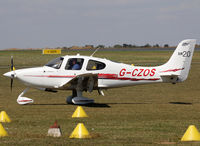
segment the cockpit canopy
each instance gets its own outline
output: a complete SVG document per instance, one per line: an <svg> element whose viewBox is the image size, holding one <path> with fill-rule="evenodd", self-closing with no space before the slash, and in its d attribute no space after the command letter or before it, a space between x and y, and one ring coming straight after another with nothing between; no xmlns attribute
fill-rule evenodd
<svg viewBox="0 0 200 146"><path fill-rule="evenodd" d="M77 57L71 56L73 57L68 57L66 61L66 65L65 65L62 67L66 70L81 70L84 63L86 64L85 66L87 71L91 71L100 70L104 69L106 66L106 64L98 60L92 58L92 59L85 57L87 58L81 57L83 58ZM64 57L59 57L57 58L52 60L45 65L46 66L51 67L56 69L60 69L64 59Z"/></svg>

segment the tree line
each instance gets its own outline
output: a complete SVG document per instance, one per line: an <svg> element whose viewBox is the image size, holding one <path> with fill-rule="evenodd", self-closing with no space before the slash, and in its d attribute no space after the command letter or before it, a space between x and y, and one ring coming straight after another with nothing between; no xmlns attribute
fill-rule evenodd
<svg viewBox="0 0 200 146"><path fill-rule="evenodd" d="M57 49L65 49L63 50L68 49L85 49L100 48L162 48L162 47L166 48L171 47L167 44L162 45L164 46L160 46L159 44L151 45L148 43L144 45L139 46L139 45L128 44L124 43L125 44L118 44L111 46L99 45L95 46L93 45L77 46L65 47L67 46L63 47L57 47Z"/></svg>

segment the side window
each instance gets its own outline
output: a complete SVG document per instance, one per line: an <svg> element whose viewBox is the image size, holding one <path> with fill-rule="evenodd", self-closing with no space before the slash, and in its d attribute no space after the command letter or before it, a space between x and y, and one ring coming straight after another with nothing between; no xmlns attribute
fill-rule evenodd
<svg viewBox="0 0 200 146"><path fill-rule="evenodd" d="M81 70L84 60L85 59L79 58L71 58L69 59L68 60L68 61L65 67L66 70Z"/></svg>
<svg viewBox="0 0 200 146"><path fill-rule="evenodd" d="M104 69L106 65L104 63L97 61L93 60L89 60L88 63L87 68L85 69L90 70L100 70Z"/></svg>

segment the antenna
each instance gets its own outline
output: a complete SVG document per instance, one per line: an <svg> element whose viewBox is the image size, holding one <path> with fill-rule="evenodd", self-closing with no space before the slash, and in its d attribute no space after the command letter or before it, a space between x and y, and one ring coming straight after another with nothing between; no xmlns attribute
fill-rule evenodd
<svg viewBox="0 0 200 146"><path fill-rule="evenodd" d="M94 51L90 57L92 57L100 48L101 47L96 47L98 48Z"/></svg>

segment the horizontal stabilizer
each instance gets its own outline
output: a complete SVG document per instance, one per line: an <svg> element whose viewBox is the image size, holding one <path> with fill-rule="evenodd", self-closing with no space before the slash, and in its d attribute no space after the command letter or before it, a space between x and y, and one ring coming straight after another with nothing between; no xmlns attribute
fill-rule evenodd
<svg viewBox="0 0 200 146"><path fill-rule="evenodd" d="M169 73L161 73L160 76L163 77L175 77L180 75L181 74Z"/></svg>
<svg viewBox="0 0 200 146"><path fill-rule="evenodd" d="M171 83L175 84L176 83L180 80L179 79L180 74L173 73L167 72L169 73L161 73L160 76L164 82Z"/></svg>

